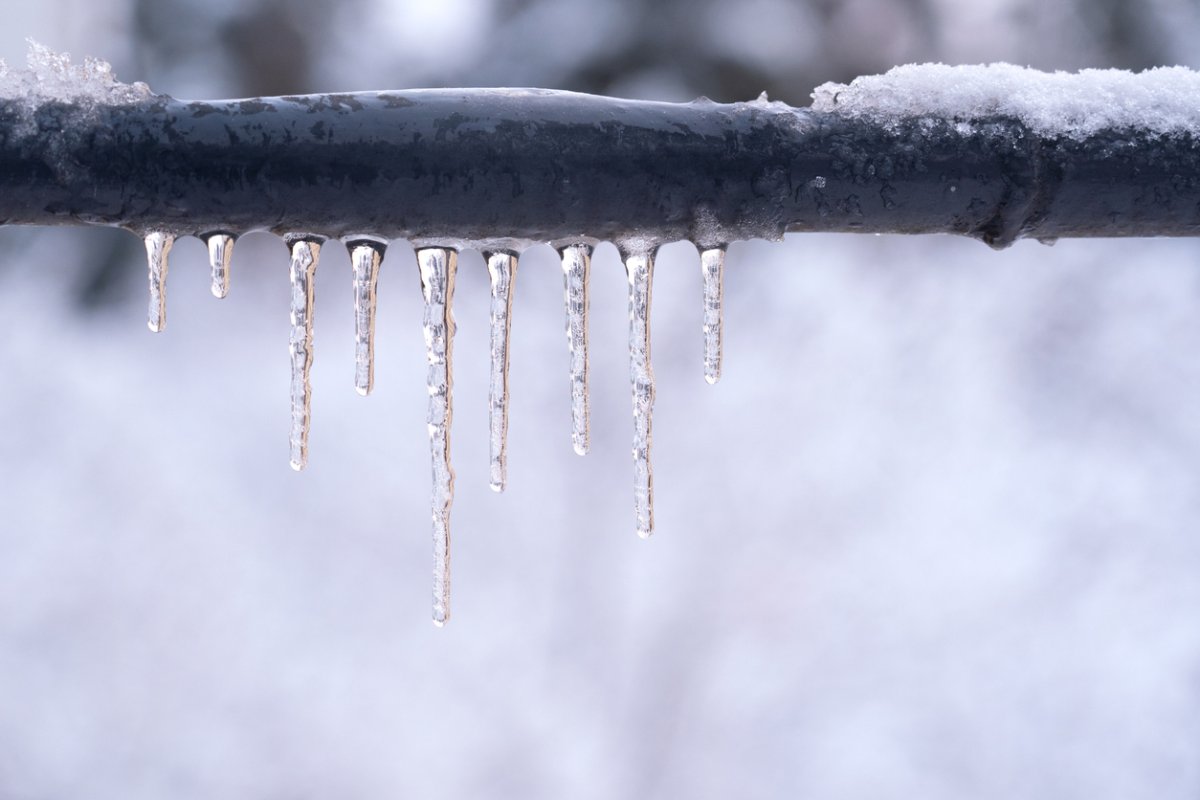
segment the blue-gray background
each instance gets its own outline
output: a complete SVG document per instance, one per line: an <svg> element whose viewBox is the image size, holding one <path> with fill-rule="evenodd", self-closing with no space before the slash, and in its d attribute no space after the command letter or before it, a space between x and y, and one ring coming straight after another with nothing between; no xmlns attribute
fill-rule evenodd
<svg viewBox="0 0 1200 800"><path fill-rule="evenodd" d="M172 261L167 332L146 333L144 260L135 238L109 230L0 230L0 799L487 797L1197 798L1200 788L1200 248L1192 241L1064 241L1053 249L1026 242L1000 253L957 238L809 236L736 245L728 255L725 378L714 388L702 381L699 268L690 244L664 248L654 286L657 536L645 543L633 534L624 274L612 247L598 249L592 275L592 454L580 460L570 446L561 274L549 248L531 250L521 262L515 302L509 492L487 490L487 277L478 253L463 254L456 301L454 619L444 631L429 625L429 469L418 283L412 250L396 242L381 272L376 393L365 401L353 393L349 259L329 245L318 274L311 467L299 476L288 469L288 292L283 244L263 233L239 241L230 298L212 299L200 242L180 241ZM899 0L702 2L303 0L64 0L6 8L0 55L19 65L27 34L56 49L110 59L121 76L182 97L456 85L537 85L660 99L771 97L805 105L813 85L910 61L1015 62L1045 68L1195 64L1200 8L1188 1Z"/></svg>

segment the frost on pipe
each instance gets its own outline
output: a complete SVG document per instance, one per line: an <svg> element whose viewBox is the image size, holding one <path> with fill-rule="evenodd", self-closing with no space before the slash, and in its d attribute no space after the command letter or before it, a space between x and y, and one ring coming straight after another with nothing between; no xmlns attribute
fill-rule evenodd
<svg viewBox="0 0 1200 800"><path fill-rule="evenodd" d="M458 250L471 247L486 253L491 281L490 484L498 490L505 486L512 289L520 253L531 244L549 243L562 254L568 339L572 444L582 454L589 448L587 287L592 249L599 241L614 241L624 255L629 283L629 348L634 427L635 529L645 537L652 533L651 415L654 397L649 315L654 252L668 241L691 240L701 253L703 377L713 384L721 375L724 250L733 241L804 231L959 233L1001 248L1021 237L1195 235L1200 223L1200 75L1178 68L1137 74L1105 70L1050 75L1005 65L978 67L913 66L816 90L812 108L799 109L765 99L734 104L642 102L532 89L420 90L192 102L117 83L103 62L76 64L35 45L26 71L0 66L0 224L112 224L135 232L146 241L150 280L150 328L159 331L165 322L167 257L177 236L196 235L208 243L214 295L228 293L233 244L245 232L266 229L284 237L292 253L292 465L299 469L307 461L313 328L312 280L322 242L336 237L351 250L355 309L355 390L372 391L376 281L389 240L407 238L417 247L425 310L433 490L434 618L440 624L449 617L450 514L454 473L450 461L452 298Z"/></svg>

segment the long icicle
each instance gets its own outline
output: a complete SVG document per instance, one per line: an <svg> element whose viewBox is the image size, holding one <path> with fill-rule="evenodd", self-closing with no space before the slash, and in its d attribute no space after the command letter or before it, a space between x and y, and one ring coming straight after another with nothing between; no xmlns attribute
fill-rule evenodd
<svg viewBox="0 0 1200 800"><path fill-rule="evenodd" d="M217 233L207 237L206 244L208 249L211 274L211 290L213 295L218 298L224 298L228 295L230 283L230 268L235 237L228 234Z"/></svg>
<svg viewBox="0 0 1200 800"><path fill-rule="evenodd" d="M378 275L383 256L383 246L374 243L358 242L350 245L350 256L352 265L355 330L355 388L358 394L365 396L370 394L373 389L374 338L375 328L377 287Z"/></svg>
<svg viewBox="0 0 1200 800"><path fill-rule="evenodd" d="M653 532L653 480L650 456L652 432L651 423L655 392L650 350L650 326L649 321L654 261L654 253L626 254L625 263L629 285L629 348L634 427L633 454L635 473L635 512L638 536L647 539Z"/></svg>
<svg viewBox="0 0 1200 800"><path fill-rule="evenodd" d="M449 520L453 496L454 473L451 465L449 433L452 414L452 341L455 327L452 312L452 305L457 256L456 251L440 248L426 248L417 251L424 302L423 329L428 361L427 384L429 395L427 425L431 447L433 484L432 510L434 560L433 591L433 622L440 627L448 621L450 613L450 537Z"/></svg>
<svg viewBox="0 0 1200 800"><path fill-rule="evenodd" d="M149 275L149 296L148 329L153 332L159 332L164 329L166 321L166 283L168 271L169 254L175 238L172 234L160 231L148 233L144 238L147 255Z"/></svg>
<svg viewBox="0 0 1200 800"><path fill-rule="evenodd" d="M564 273L564 291L567 321L566 329L570 358L572 437L573 449L580 455L585 455L590 448L588 370L588 313L589 307L588 288L592 248L587 245L572 245L561 250L562 265Z"/></svg>
<svg viewBox="0 0 1200 800"><path fill-rule="evenodd" d="M313 353L313 324L314 280L321 246L320 242L310 239L290 239L291 325L290 345L291 367L291 413L290 462L293 469L302 470L307 464L311 400L311 386L310 377Z"/></svg>
<svg viewBox="0 0 1200 800"><path fill-rule="evenodd" d="M507 253L492 253L487 259L491 291L490 322L490 377L489 386L490 468L490 488L501 493L506 485L506 456L509 396L508 384L512 303L518 263L517 255Z"/></svg>
<svg viewBox="0 0 1200 800"><path fill-rule="evenodd" d="M704 345L704 378L710 384L715 384L720 378L722 366L723 346L723 277L725 257L724 247L703 250L701 256L704 308L703 323Z"/></svg>

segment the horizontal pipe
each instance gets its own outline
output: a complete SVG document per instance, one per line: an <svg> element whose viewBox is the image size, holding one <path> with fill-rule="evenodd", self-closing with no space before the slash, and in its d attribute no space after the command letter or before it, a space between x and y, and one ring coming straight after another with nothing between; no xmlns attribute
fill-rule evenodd
<svg viewBox="0 0 1200 800"><path fill-rule="evenodd" d="M1041 137L1013 117L962 123L919 117L881 122L760 101L734 104L641 102L541 90L478 89L339 94L191 103L160 95L119 105L64 101L0 100L0 222L7 224L96 224L183 235L258 230L335 237L408 238L418 243L514 250L535 242L565 243L611 240L631 251L687 239L704 249L747 238L777 239L791 230L964 234L1001 248L1022 237L1189 236L1200 230L1200 148L1191 133L1166 136L1132 130L1102 130L1083 139Z"/></svg>

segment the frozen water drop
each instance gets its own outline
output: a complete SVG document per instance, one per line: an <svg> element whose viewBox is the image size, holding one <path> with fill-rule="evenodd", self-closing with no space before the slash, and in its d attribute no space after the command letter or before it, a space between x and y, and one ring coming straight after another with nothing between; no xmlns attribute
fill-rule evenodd
<svg viewBox="0 0 1200 800"><path fill-rule="evenodd" d="M649 321L654 260L653 252L626 255L625 262L629 288L629 347L634 426L633 455L635 471L635 514L638 535L646 539L653 533L653 483L650 457L651 441L651 422L655 391L650 352L650 326Z"/></svg>
<svg viewBox="0 0 1200 800"><path fill-rule="evenodd" d="M310 373L312 364L314 279L319 258L321 243L310 239L290 240L291 324L290 349L291 363L291 413L290 462L293 469L302 471L307 462L311 399Z"/></svg>
<svg viewBox="0 0 1200 800"><path fill-rule="evenodd" d="M723 343L722 320L723 290L723 279L725 251L722 247L702 251L701 256L704 308L703 324L704 342L704 378L710 384L715 384L721 376Z"/></svg>
<svg viewBox="0 0 1200 800"><path fill-rule="evenodd" d="M428 361L427 384L429 395L427 426L431 447L433 488L432 503L433 545L434 549L433 622L440 626L449 619L450 568L450 538L449 521L453 495L454 473L451 465L449 433L452 414L452 341L455 327L452 312L452 305L457 257L455 250L439 248L424 248L417 252L424 303L423 329Z"/></svg>
<svg viewBox="0 0 1200 800"><path fill-rule="evenodd" d="M228 234L215 234L208 236L206 242L209 254L212 281L211 290L214 296L218 298L225 298L229 292L230 268L235 237Z"/></svg>
<svg viewBox="0 0 1200 800"><path fill-rule="evenodd" d="M355 389L360 395L367 396L373 390L373 356L378 273L383 257L383 248L378 244L360 242L349 245L353 272L354 317L355 321Z"/></svg>
<svg viewBox="0 0 1200 800"><path fill-rule="evenodd" d="M490 355L491 371L489 384L490 430L490 487L500 493L506 486L506 445L508 421L509 390L508 386L512 301L512 295L518 263L517 255L505 253L495 253L488 256L488 267L491 289L490 333Z"/></svg>
<svg viewBox="0 0 1200 800"><path fill-rule="evenodd" d="M567 321L566 332L570 356L571 404L572 424L572 443L576 454L585 455L590 448L588 370L588 313L589 307L588 288L592 247L585 245L573 245L561 250L562 265L564 273L564 291Z"/></svg>
<svg viewBox="0 0 1200 800"><path fill-rule="evenodd" d="M149 302L148 325L150 331L159 332L165 327L166 317L166 285L169 256L175 237L167 232L156 231L148 234L143 238L147 254L149 275Z"/></svg>

